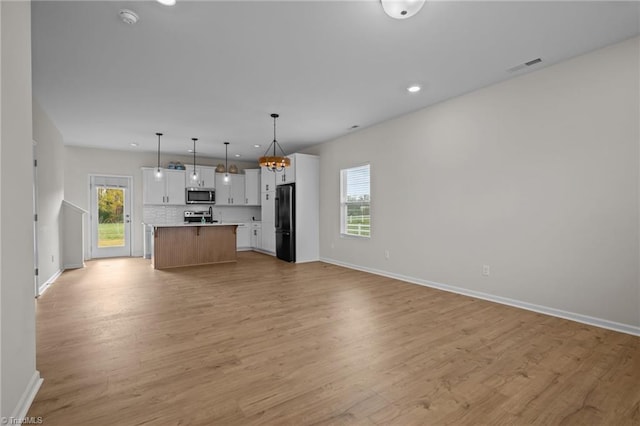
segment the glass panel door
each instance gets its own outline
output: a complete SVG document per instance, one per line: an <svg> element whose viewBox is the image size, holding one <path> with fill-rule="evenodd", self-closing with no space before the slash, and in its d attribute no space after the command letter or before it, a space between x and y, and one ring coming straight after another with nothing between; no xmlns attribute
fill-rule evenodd
<svg viewBox="0 0 640 426"><path fill-rule="evenodd" d="M98 213L98 239L97 244L98 248L111 247L123 247L125 244L125 229L124 202L125 190L121 188L114 188L98 187L94 189L97 191Z"/></svg>
<svg viewBox="0 0 640 426"><path fill-rule="evenodd" d="M91 176L91 195L92 213L91 218L92 240L91 249L92 257L115 257L131 255L130 232L131 225L130 204L130 178L122 177Z"/></svg>

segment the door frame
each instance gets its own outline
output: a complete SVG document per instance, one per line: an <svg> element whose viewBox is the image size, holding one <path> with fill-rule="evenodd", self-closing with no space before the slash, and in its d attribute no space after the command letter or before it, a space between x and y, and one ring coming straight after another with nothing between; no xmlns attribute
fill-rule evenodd
<svg viewBox="0 0 640 426"><path fill-rule="evenodd" d="M133 176L129 175L120 175L100 173L90 173L88 176L88 202L89 212L88 217L89 243L87 259L102 258L102 256L98 256L94 257L94 247L98 245L97 236L94 230L94 221L98 219L94 217L93 194L92 182L95 177L104 177L125 178L128 180L129 216L129 253L123 257L130 257L131 257L133 252L133 228L134 214L133 203L134 197L133 180ZM112 256L115 257L121 257L123 256Z"/></svg>
<svg viewBox="0 0 640 426"><path fill-rule="evenodd" d="M38 238L38 185L37 180L38 176L37 169L37 142L32 140L32 152L33 182L33 236L34 250L33 248L34 256L34 287L35 285L34 294L35 298L40 297L39 272Z"/></svg>

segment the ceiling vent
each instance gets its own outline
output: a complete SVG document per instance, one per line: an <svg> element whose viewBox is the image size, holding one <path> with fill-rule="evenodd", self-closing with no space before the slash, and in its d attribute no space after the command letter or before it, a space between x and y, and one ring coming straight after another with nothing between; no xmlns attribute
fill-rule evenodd
<svg viewBox="0 0 640 426"><path fill-rule="evenodd" d="M536 58L508 69L507 71L511 73L516 72L521 70L532 66L538 64L542 62L542 58Z"/></svg>
<svg viewBox="0 0 640 426"><path fill-rule="evenodd" d="M119 11L119 16L122 21L127 24L134 24L138 22L139 18L139 16L134 12L130 10L126 9L123 9Z"/></svg>

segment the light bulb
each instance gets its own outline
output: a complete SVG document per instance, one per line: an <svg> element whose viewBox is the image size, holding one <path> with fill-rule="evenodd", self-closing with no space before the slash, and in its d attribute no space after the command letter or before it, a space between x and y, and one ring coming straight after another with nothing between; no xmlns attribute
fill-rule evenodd
<svg viewBox="0 0 640 426"><path fill-rule="evenodd" d="M228 185L229 184L231 179L230 178L229 174L227 173L226 172L223 179L223 183L226 185Z"/></svg>
<svg viewBox="0 0 640 426"><path fill-rule="evenodd" d="M160 181L162 179L163 175L162 170L159 168L157 168L154 176L156 181Z"/></svg>
<svg viewBox="0 0 640 426"><path fill-rule="evenodd" d="M197 172L194 171L191 175L191 179L194 181L197 181L198 180L198 176Z"/></svg>

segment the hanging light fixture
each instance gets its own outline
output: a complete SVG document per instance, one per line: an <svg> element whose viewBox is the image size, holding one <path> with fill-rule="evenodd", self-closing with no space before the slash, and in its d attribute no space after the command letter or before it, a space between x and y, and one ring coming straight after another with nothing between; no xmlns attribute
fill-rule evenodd
<svg viewBox="0 0 640 426"><path fill-rule="evenodd" d="M162 168L161 170L160 163L160 139L163 134L161 133L155 133L158 137L158 141L157 162L157 167L155 173L155 179L156 181L160 181L162 179L163 175Z"/></svg>
<svg viewBox="0 0 640 426"><path fill-rule="evenodd" d="M286 157L286 155L280 145L276 139L276 119L280 116L274 113L270 115L272 116L274 123L274 135L273 140L265 152L264 156L259 158L259 165L268 169L272 171L282 171L285 167L289 167L291 163L290 159ZM273 156L267 156L267 152L268 153L273 145ZM282 156L278 156L276 150L276 146L282 154Z"/></svg>
<svg viewBox="0 0 640 426"><path fill-rule="evenodd" d="M194 184L198 181L199 177L196 167L196 144L197 138L192 138L193 144L193 170L191 174L191 180Z"/></svg>
<svg viewBox="0 0 640 426"><path fill-rule="evenodd" d="M397 19L405 19L413 16L420 11L424 4L426 0L380 0L384 11L391 17Z"/></svg>
<svg viewBox="0 0 640 426"><path fill-rule="evenodd" d="M231 178L229 174L228 159L228 148L229 142L224 142L225 146L225 174L223 178L223 184L228 186L231 182Z"/></svg>

